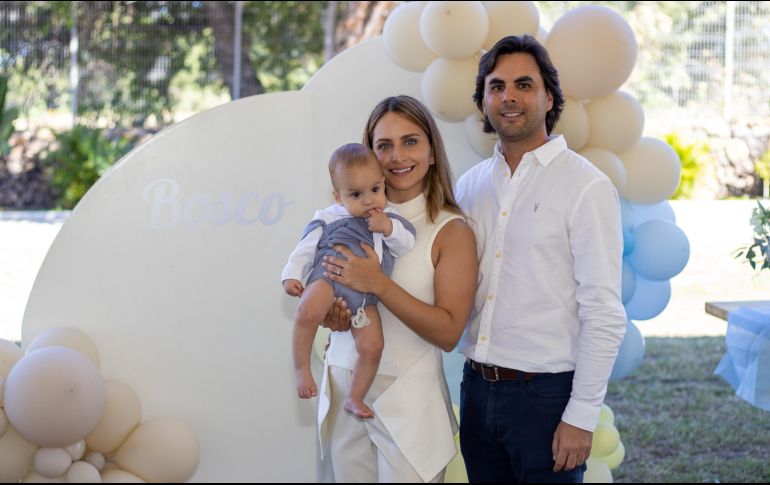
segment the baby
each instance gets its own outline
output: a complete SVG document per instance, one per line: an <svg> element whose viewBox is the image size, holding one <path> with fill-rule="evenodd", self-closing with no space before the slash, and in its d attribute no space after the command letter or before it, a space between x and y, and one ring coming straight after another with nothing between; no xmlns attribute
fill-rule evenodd
<svg viewBox="0 0 770 485"><path fill-rule="evenodd" d="M381 165L372 150L361 144L347 144L337 149L331 156L329 170L334 189L333 194L337 204L316 212L313 219L304 230L301 241L292 253L282 273L282 286L289 295L301 297L295 316L292 346L298 396L305 399L316 396L318 391L310 369L310 356L319 321L323 321L336 296L341 296L355 313L351 330L358 354L353 371L350 394L345 400L344 409L358 418L365 419L375 417L372 411L363 401L376 375L384 343L380 317L376 307L378 300L372 295L353 291L324 277L323 258L328 255L341 256L332 248L336 244L346 245L359 256L366 256L358 243L362 241L373 247L379 258L384 272L390 275L393 267L393 257L403 256L415 246L415 230L411 223L386 206L385 181ZM306 277L304 288L301 281Z"/></svg>

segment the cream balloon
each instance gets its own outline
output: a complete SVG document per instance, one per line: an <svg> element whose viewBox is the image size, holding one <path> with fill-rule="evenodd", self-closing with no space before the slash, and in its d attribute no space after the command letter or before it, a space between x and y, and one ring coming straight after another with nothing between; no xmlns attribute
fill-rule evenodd
<svg viewBox="0 0 770 485"><path fill-rule="evenodd" d="M631 95L622 91L617 91L607 96L591 100L585 107L590 125L590 132L587 143L588 145L607 149L617 154L628 150L637 143L643 132L645 118L643 110L638 101Z"/></svg>
<svg viewBox="0 0 770 485"><path fill-rule="evenodd" d="M606 463L599 458L591 456L586 461L587 468L583 478L583 483L613 483L612 473Z"/></svg>
<svg viewBox="0 0 770 485"><path fill-rule="evenodd" d="M614 425L601 422L599 422L594 432L592 441L591 456L595 456L599 457L606 456L614 452L618 445L619 441L619 433Z"/></svg>
<svg viewBox="0 0 770 485"><path fill-rule="evenodd" d="M486 133L483 131L484 121L483 113L477 112L468 116L464 121L465 127L466 139L471 146L475 153L485 159L492 157L494 152L494 148L499 138L495 133Z"/></svg>
<svg viewBox="0 0 770 485"><path fill-rule="evenodd" d="M24 354L20 347L14 343L0 338L0 377L6 379L11 368L22 358Z"/></svg>
<svg viewBox="0 0 770 485"><path fill-rule="evenodd" d="M47 330L34 338L26 349L26 354L41 348L54 346L70 348L86 356L94 365L98 369L100 365L98 350L94 342L83 332L75 328L65 327L55 327Z"/></svg>
<svg viewBox="0 0 770 485"><path fill-rule="evenodd" d="M382 37L386 52L390 59L399 66L410 71L423 72L431 62L438 56L427 47L420 33L420 19L424 6L424 2L408 2L400 5L390 13L384 24Z"/></svg>
<svg viewBox="0 0 770 485"><path fill-rule="evenodd" d="M64 475L72 463L72 458L65 448L50 448L44 447L37 450L34 455L32 464L36 472L43 477L48 478L55 478Z"/></svg>
<svg viewBox="0 0 770 485"><path fill-rule="evenodd" d="M84 459L87 463L89 463L94 466L97 470L101 471L105 466L106 461L104 457L101 453L94 451L90 451L92 452L87 453Z"/></svg>
<svg viewBox="0 0 770 485"><path fill-rule="evenodd" d="M636 62L637 50L637 42L633 31L622 16L608 7L592 5L584 5L565 13L554 25L548 35L546 47L556 68L559 72L561 87L565 95L577 99L595 98L608 95L616 90L628 79Z"/></svg>
<svg viewBox="0 0 770 485"><path fill-rule="evenodd" d="M21 481L23 483L66 483L66 476L61 476L53 478L47 478L40 475L33 470L25 475Z"/></svg>
<svg viewBox="0 0 770 485"><path fill-rule="evenodd" d="M33 457L37 448L36 446L28 442L21 436L17 432L14 428L9 426L4 434L0 438L0 483L10 483L17 482L24 477L32 464Z"/></svg>
<svg viewBox="0 0 770 485"><path fill-rule="evenodd" d="M627 184L627 174L621 159L616 155L610 151L603 148L593 147L585 147L579 153L610 178L613 184L619 193L623 192Z"/></svg>
<svg viewBox="0 0 770 485"><path fill-rule="evenodd" d="M134 390L125 383L115 380L105 380L104 384L105 390L105 409L96 427L85 439L89 450L107 453L117 450L129 435L141 422L142 409L140 399Z"/></svg>
<svg viewBox="0 0 770 485"><path fill-rule="evenodd" d="M621 440L616 449L612 453L608 455L603 457L598 457L605 462L610 470L616 469L623 461L625 457L625 448Z"/></svg>
<svg viewBox="0 0 770 485"><path fill-rule="evenodd" d="M491 49L498 41L504 37L512 35L520 36L526 34L534 36L538 33L540 19L539 12L533 1L519 1L515 2L505 1L487 1L483 3L489 17L489 31L483 46L485 50Z"/></svg>
<svg viewBox="0 0 770 485"><path fill-rule="evenodd" d="M542 45L545 46L546 44L549 32L545 30L541 25L540 27L539 25L537 34L535 36L536 40Z"/></svg>
<svg viewBox="0 0 770 485"><path fill-rule="evenodd" d="M144 422L132 433L116 453L113 460L123 469L149 482L182 482L192 477L198 467L200 455L198 442L195 434L188 425L176 419L170 418L161 418Z"/></svg>
<svg viewBox="0 0 770 485"><path fill-rule="evenodd" d="M627 178L626 188L621 195L624 199L637 204L648 205L657 203L668 199L675 191L681 179L681 163L679 157L672 147L660 140L654 138L642 137L637 144L629 150L619 155L626 170Z"/></svg>
<svg viewBox="0 0 770 485"><path fill-rule="evenodd" d="M73 461L81 460L85 454L86 448L86 444L85 440L80 440L75 443L65 447L65 449L71 456Z"/></svg>
<svg viewBox="0 0 770 485"><path fill-rule="evenodd" d="M428 48L442 58L450 60L461 60L478 53L486 40L489 29L489 19L483 4L479 1L465 1L461 2L443 1L431 1L425 6L420 17L420 32L424 41Z"/></svg>
<svg viewBox="0 0 770 485"><path fill-rule="evenodd" d="M563 110L556 125L553 127L552 134L563 134L568 147L574 151L578 151L583 148L589 137L589 119L586 110L581 102L570 98L566 98Z"/></svg>
<svg viewBox="0 0 770 485"><path fill-rule="evenodd" d="M28 354L13 367L6 381L5 398L5 409L11 424L25 439L39 446L52 447L67 446L84 438L95 428L105 407L105 388L98 371L88 359L80 353L65 347L44 347Z"/></svg>
<svg viewBox="0 0 770 485"><path fill-rule="evenodd" d="M4 389L5 379L2 377L0 377L0 408L2 408L4 404Z"/></svg>
<svg viewBox="0 0 770 485"><path fill-rule="evenodd" d="M67 482L72 483L100 483L102 480L99 472L92 464L82 461L74 462L67 471L66 476Z"/></svg>
<svg viewBox="0 0 770 485"><path fill-rule="evenodd" d="M122 470L116 469L106 471L102 475L102 483L147 483L139 477L131 473Z"/></svg>
<svg viewBox="0 0 770 485"><path fill-rule="evenodd" d="M604 402L601 406L599 417L599 422L603 422L607 424L614 425L614 413L610 407Z"/></svg>
<svg viewBox="0 0 770 485"><path fill-rule="evenodd" d="M4 409L0 408L0 438L4 435L9 427L8 420L5 412Z"/></svg>
<svg viewBox="0 0 770 485"><path fill-rule="evenodd" d="M475 88L475 82L478 66L476 58L468 58L461 60L448 60L439 58L432 62L423 75L421 82L421 91L423 99L428 107L436 116L445 121L452 122L460 122L478 109L472 99Z"/></svg>

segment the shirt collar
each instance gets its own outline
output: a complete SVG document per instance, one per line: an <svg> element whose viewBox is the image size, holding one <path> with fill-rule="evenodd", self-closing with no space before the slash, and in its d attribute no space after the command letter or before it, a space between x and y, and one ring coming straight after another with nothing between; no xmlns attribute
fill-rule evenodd
<svg viewBox="0 0 770 485"><path fill-rule="evenodd" d="M532 157L543 166L548 167L553 160L561 153L568 148L563 135L559 134L549 135L547 142L534 150L524 154L522 161ZM502 154L500 140L495 144L493 157L495 161L505 163L505 158Z"/></svg>

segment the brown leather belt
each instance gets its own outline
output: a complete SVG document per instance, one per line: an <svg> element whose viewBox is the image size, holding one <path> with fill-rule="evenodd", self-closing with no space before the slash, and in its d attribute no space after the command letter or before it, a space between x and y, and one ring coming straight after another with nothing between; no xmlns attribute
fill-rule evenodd
<svg viewBox="0 0 770 485"><path fill-rule="evenodd" d="M479 363L471 359L467 359L471 368L480 374L485 380L493 382L499 381L522 380L529 381L536 376L543 374L541 373L529 372L501 367L493 365Z"/></svg>

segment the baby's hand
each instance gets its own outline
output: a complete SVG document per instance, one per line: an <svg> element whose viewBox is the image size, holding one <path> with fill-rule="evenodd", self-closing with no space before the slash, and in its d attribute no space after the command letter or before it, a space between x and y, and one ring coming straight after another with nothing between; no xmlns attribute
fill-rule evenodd
<svg viewBox="0 0 770 485"><path fill-rule="evenodd" d="M304 289L300 281L295 279L287 279L282 282L283 287L287 294L298 297L301 296Z"/></svg>
<svg viewBox="0 0 770 485"><path fill-rule="evenodd" d="M368 227L369 231L382 233L386 237L390 236L392 232L392 222L390 218L382 209L373 209L369 211L369 215L367 218Z"/></svg>

